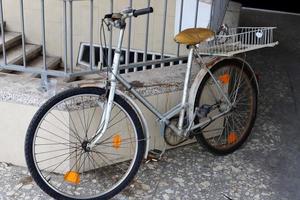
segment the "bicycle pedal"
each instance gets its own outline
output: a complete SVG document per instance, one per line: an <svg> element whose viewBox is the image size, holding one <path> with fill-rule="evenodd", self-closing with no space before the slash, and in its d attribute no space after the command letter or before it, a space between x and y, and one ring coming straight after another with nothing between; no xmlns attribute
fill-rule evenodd
<svg viewBox="0 0 300 200"><path fill-rule="evenodd" d="M152 149L154 150L150 150L148 153L148 154L146 162L147 163L151 161L152 161L156 162L160 160L163 153L162 151L157 149Z"/></svg>

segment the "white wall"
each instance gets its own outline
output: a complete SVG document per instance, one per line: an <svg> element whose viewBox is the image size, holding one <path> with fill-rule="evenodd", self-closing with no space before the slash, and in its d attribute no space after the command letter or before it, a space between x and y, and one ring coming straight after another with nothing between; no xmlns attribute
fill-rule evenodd
<svg viewBox="0 0 300 200"><path fill-rule="evenodd" d="M197 22L197 27L207 28L208 27L210 23L211 11L212 6L211 1L206 1L185 0L183 3L181 30L183 30L187 28L194 28L195 24L196 14L197 3L198 3ZM176 7L174 36L180 32L180 25L181 5L182 1L180 0L176 0Z"/></svg>

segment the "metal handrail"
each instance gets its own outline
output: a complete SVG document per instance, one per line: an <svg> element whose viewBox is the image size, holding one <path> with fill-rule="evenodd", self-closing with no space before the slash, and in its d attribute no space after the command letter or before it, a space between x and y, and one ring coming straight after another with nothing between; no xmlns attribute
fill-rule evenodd
<svg viewBox="0 0 300 200"><path fill-rule="evenodd" d="M98 64L95 63L94 46L95 44L93 30L94 32L94 11L93 11L95 0L62 0L63 24L63 36L64 34L63 43L63 55L64 65L63 63L64 70L62 71L49 70L47 64L47 54L46 39L47 35L46 30L45 7L45 0L40 0L41 4L41 25L42 41L43 65L38 70L27 66L28 64L26 52L26 45L25 41L26 37L25 32L25 21L23 0L19 0L20 8L20 15L22 39L22 43L23 65L14 65L7 63L7 59L4 28L3 0L0 0L0 18L2 35L1 35L3 43L2 48L3 60L4 62L0 64L0 69L5 69L24 72L41 74L44 84L46 85L48 76L69 77L73 77L88 74L98 73L100 70L94 67ZM74 42L73 17L73 3L81 1L89 1L90 14L89 19L89 35L90 53L89 57L90 61L89 68L81 71L75 71L73 47ZM154 65L159 64L163 67L165 63L169 61L182 63L186 56L180 56L180 45L178 44L175 57L170 59L165 58L166 33L168 8L169 2L168 0L164 0L163 4L164 6L162 29L161 59L148 61L147 58L150 25L149 22L151 16L147 15L146 19L144 51L143 63L133 64L129 62L129 58L130 54L132 37L132 23L129 19L128 26L128 38L126 56L126 64L120 68L127 70L133 67L135 68L143 66L144 71L150 64L154 69ZM112 31L109 35L109 40L108 63L110 67L112 63ZM183 15L184 0L180 0L180 15L179 32L182 26L181 26ZM194 24L197 25L198 17L198 0L195 0L196 4ZM110 4L110 12L113 12L115 0L109 0ZM151 0L145 0L146 6L151 7ZM128 5L133 6L133 0L128 0Z"/></svg>

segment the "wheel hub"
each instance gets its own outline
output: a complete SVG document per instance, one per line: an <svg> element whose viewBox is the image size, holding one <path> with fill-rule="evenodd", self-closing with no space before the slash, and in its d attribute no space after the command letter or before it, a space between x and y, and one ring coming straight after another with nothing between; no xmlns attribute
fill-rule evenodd
<svg viewBox="0 0 300 200"><path fill-rule="evenodd" d="M229 108L228 104L224 102L221 102L219 106L219 110L221 113L227 111Z"/></svg>
<svg viewBox="0 0 300 200"><path fill-rule="evenodd" d="M88 141L84 141L81 146L85 152L90 152L90 147L88 147L89 142Z"/></svg>

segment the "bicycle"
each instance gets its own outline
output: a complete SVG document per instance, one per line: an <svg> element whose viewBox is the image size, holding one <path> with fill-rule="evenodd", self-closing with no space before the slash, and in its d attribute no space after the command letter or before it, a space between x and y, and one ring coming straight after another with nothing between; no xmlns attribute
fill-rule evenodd
<svg viewBox="0 0 300 200"><path fill-rule="evenodd" d="M258 82L255 74L250 65L240 58L232 57L218 57L209 63L205 62L201 55L218 55L223 48L215 45L214 32L208 29L199 28L184 30L175 37L175 42L189 46L189 53L181 103L165 113L161 113L148 101L135 90L118 72L122 44L127 18L152 13L154 9L150 8L136 10L129 8L119 13L106 15L105 19L110 26L120 30L118 43L106 88L92 87L86 87L70 89L56 95L49 100L37 111L30 124L27 132L25 144L25 155L28 168L33 178L39 187L49 195L57 199L107 199L111 198L120 192L132 181L149 150L149 136L147 130L147 124L142 113L131 97L116 89L117 82L121 83L129 92L158 118L162 135L168 128L168 133L172 138L164 136L168 143L175 145L186 139L195 138L211 151L216 154L228 154L239 148L247 139L255 122L257 109ZM232 53L247 51L244 47L232 51L233 45L237 45L234 37L227 35L222 37L227 37L220 45L229 45ZM189 84L193 62L200 65L201 68L190 89ZM236 32L232 34L239 34L238 39L244 31ZM271 42L267 43L271 46Z"/></svg>

